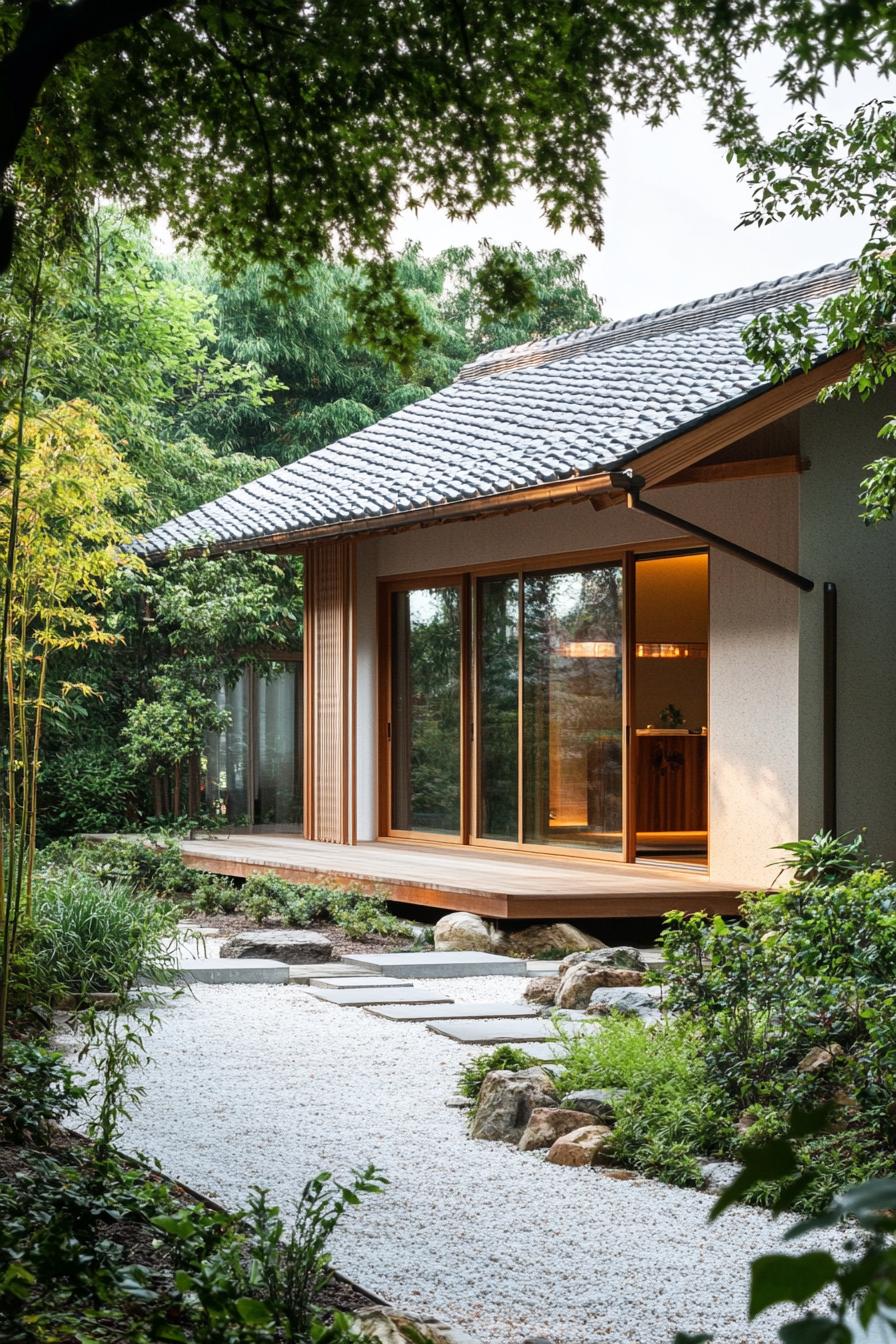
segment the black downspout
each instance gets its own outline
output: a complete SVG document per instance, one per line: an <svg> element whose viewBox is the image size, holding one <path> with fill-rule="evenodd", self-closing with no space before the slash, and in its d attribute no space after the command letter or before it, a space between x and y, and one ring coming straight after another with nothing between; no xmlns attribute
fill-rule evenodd
<svg viewBox="0 0 896 1344"><path fill-rule="evenodd" d="M823 586L823 725L822 748L823 792L823 830L835 836L837 832L837 588L835 583L826 581Z"/></svg>

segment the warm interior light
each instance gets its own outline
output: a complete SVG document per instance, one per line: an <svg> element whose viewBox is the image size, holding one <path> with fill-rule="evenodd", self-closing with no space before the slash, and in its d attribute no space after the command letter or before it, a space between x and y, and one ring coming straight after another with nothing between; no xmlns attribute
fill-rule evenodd
<svg viewBox="0 0 896 1344"><path fill-rule="evenodd" d="M573 658L598 658L607 659L617 657L617 647L613 641L600 641L572 640L560 644L556 651L559 656Z"/></svg>
<svg viewBox="0 0 896 1344"><path fill-rule="evenodd" d="M636 656L640 658L676 658L707 659L707 645L702 643L643 642L638 642L636 646Z"/></svg>

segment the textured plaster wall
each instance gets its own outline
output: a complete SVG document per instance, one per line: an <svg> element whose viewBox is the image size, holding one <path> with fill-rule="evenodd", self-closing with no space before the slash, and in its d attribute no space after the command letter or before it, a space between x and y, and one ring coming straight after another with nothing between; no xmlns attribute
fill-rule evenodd
<svg viewBox="0 0 896 1344"><path fill-rule="evenodd" d="M837 402L806 408L801 414L801 451L811 459L811 469L801 477L801 566L812 578L836 582L838 593L838 832L866 827L870 848L896 859L896 521L868 528L859 519L858 491L865 465L888 448L875 437L885 416L896 412L896 389L862 404ZM808 835L822 825L822 611L820 595L812 594L804 599L801 623L801 718L800 722L801 832Z"/></svg>
<svg viewBox="0 0 896 1344"><path fill-rule="evenodd" d="M715 879L753 885L768 882L772 847L797 832L798 680L798 603L791 589L739 561L714 553L710 564L710 872ZM670 528L620 507L597 512L585 502L475 522L452 524L361 542L358 554L357 677L358 734L358 840L376 837L376 577L605 548L634 541L664 540L678 535ZM786 563L797 563L797 478L781 477L654 491L650 497L667 507Z"/></svg>

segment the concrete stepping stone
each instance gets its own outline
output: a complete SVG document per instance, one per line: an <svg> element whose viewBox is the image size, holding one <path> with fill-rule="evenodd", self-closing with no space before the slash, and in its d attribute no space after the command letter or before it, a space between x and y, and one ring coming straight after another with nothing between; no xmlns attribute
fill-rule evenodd
<svg viewBox="0 0 896 1344"><path fill-rule="evenodd" d="M476 1021L447 1021L443 1024L427 1021L428 1029L463 1044L478 1045L488 1045L510 1043L544 1042L556 1039L552 1023L542 1018L537 1018L529 1021L509 1020L490 1022L482 1020ZM584 1024L578 1030L589 1030Z"/></svg>
<svg viewBox="0 0 896 1344"><path fill-rule="evenodd" d="M331 1003L347 1006L365 1007L369 1005L412 1004L449 1004L453 1001L448 996L410 986L405 987L383 988L379 987L346 989L341 987L329 989L309 988L306 992L310 995Z"/></svg>
<svg viewBox="0 0 896 1344"><path fill-rule="evenodd" d="M554 976L559 973L560 960L535 960L531 959L526 962L526 973L528 977Z"/></svg>
<svg viewBox="0 0 896 1344"><path fill-rule="evenodd" d="M364 979L365 983L371 979L376 979L378 983L382 980L377 972L359 967L347 965L341 962L323 963L290 964L290 979L291 983L308 984L313 979L325 976L330 980L355 979Z"/></svg>
<svg viewBox="0 0 896 1344"><path fill-rule="evenodd" d="M478 1003L452 1003L428 1008L424 1005L393 1005L367 1008L371 1014L396 1021L421 1022L444 1019L479 1019L484 1020L496 1018L513 1019L537 1016L538 1009L525 1003L499 1002L490 1004Z"/></svg>
<svg viewBox="0 0 896 1344"><path fill-rule="evenodd" d="M241 958L236 960L202 959L183 960L178 969L179 978L188 982L215 984L289 984L289 968L287 964L268 959L252 958Z"/></svg>
<svg viewBox="0 0 896 1344"><path fill-rule="evenodd" d="M518 959L482 952L435 952L414 953L346 954L342 960L356 966L367 967L383 973L405 973L412 978L456 978L486 975L526 976L526 962Z"/></svg>
<svg viewBox="0 0 896 1344"><path fill-rule="evenodd" d="M564 1050L563 1044L558 1041L535 1042L526 1048L526 1053L536 1062L548 1064L555 1062L562 1057Z"/></svg>
<svg viewBox="0 0 896 1344"><path fill-rule="evenodd" d="M317 988L331 988L346 989L370 987L372 981L377 989L386 988L412 987L412 980L392 978L371 974L365 975L344 975L335 977L319 976L310 979L310 986Z"/></svg>

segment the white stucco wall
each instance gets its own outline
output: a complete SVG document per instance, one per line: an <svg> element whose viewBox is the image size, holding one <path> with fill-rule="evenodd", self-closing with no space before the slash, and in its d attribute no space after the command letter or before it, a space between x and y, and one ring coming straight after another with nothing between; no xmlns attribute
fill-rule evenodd
<svg viewBox="0 0 896 1344"><path fill-rule="evenodd" d="M799 628L797 591L739 561L714 551L710 566L710 872L715 879L751 885L768 882L772 846L797 835L798 685ZM357 677L357 839L373 839L376 834L376 590L378 577L606 548L634 541L665 540L679 535L671 529L619 506L598 512L585 502L490 519L419 529L361 543L358 550ZM653 491L650 499L785 563L797 564L797 477L778 477Z"/></svg>
<svg viewBox="0 0 896 1344"><path fill-rule="evenodd" d="M838 832L865 828L870 850L896 859L896 531L896 520L869 528L860 521L858 495L866 464L893 448L876 437L885 417L896 413L895 388L864 403L836 401L801 412L801 446L813 465L801 478L801 566L821 584L825 580L836 583L838 592L838 719L837 752ZM808 836L822 825L822 619L820 602L805 602L801 627L801 831Z"/></svg>

